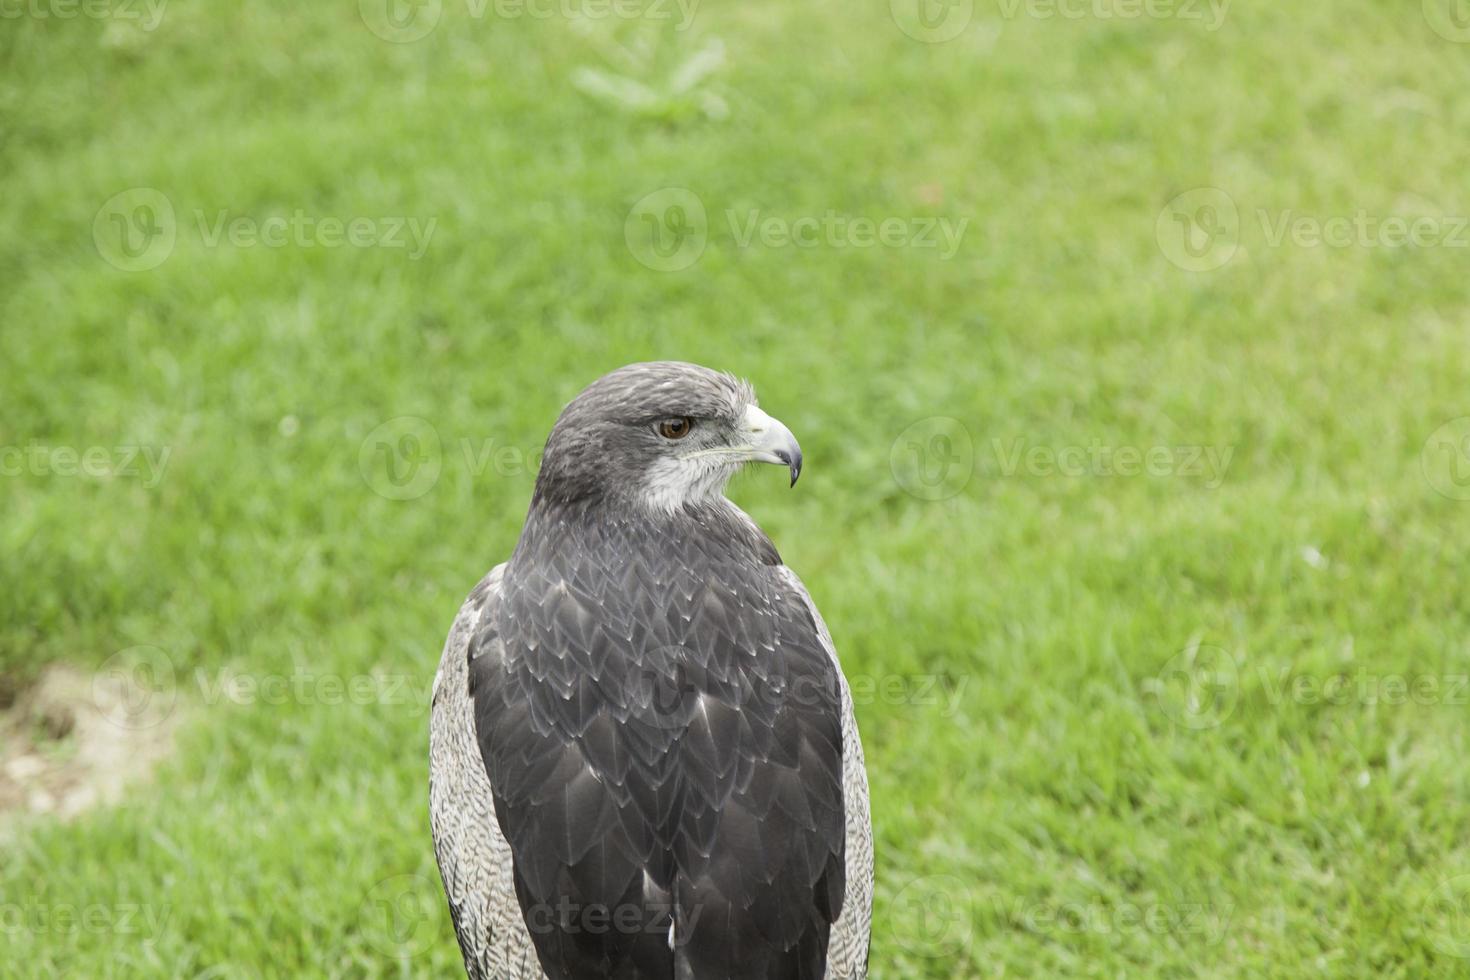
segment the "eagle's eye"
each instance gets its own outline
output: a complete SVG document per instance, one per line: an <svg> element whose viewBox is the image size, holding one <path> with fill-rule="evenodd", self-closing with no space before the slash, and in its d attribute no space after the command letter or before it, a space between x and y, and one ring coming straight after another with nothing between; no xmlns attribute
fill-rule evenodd
<svg viewBox="0 0 1470 980"><path fill-rule="evenodd" d="M673 417L660 422L658 428L659 434L666 439L675 440L684 439L693 428L693 420L686 417Z"/></svg>

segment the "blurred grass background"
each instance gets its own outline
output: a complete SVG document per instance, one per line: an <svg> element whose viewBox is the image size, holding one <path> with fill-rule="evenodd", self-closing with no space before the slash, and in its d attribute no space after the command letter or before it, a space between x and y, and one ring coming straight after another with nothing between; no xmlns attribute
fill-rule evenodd
<svg viewBox="0 0 1470 980"><path fill-rule="evenodd" d="M741 373L802 440L809 464L797 491L760 472L734 488L820 602L851 676L891 686L860 700L879 844L874 977L1443 975L1469 970L1470 795L1463 679L1470 671L1463 575L1470 511L1451 467L1464 451L1470 239L1464 149L1470 58L1446 3L1233 4L1138 17L1120 0L1049 17L1037 2L636 5L633 17L532 16L506 4L112 4L103 16L59 16L60 0L37 0L0 22L0 463L0 676L14 689L59 661L89 672L140 646L164 652L182 723L175 756L121 805L66 824L25 817L0 847L0 972L24 976L453 976L460 964L433 863L426 811L426 696L444 634L466 590L513 547L532 484L533 457L561 405L598 374L634 359L682 358ZM956 252L823 234L814 248L741 235L752 213L781 227L827 214L964 228ZM1224 477L1055 473L1045 455L1088 446L1229 451ZM219 220L258 223L295 216L369 222L376 245L327 247L319 229L280 246L212 238ZM153 475L63 476L56 449L169 452ZM1362 692L1326 704L1301 691L1361 676L1439 679L1438 695L1395 703ZM1379 230L1341 246L1274 238L1281 221L1364 215ZM438 470L404 495L376 456L381 442ZM286 698L219 697L219 671L295 684ZM698 245L669 260L639 236L649 214L665 233L692 228ZM326 704L321 678L369 679L373 697ZM1381 222L1427 220L1436 232L1420 244L1386 243ZM932 494L901 462L914 446L948 479ZM429 231L420 257L383 239L397 220ZM101 908L93 927L59 922L64 908ZM1041 449L1043 463L1006 464L1014 446Z"/></svg>

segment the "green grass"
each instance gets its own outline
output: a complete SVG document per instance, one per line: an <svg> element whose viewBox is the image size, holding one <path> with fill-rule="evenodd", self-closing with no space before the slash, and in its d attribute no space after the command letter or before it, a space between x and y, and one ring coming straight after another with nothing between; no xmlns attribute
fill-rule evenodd
<svg viewBox="0 0 1470 980"><path fill-rule="evenodd" d="M1463 156L1470 50L1435 33L1417 3L1234 4L1216 32L1182 19L1006 16L1011 3L983 3L953 41L926 45L904 35L885 4L701 4L689 26L500 17L445 0L441 23L421 41L386 44L365 27L357 4L169 4L160 24L23 16L0 27L0 447L41 446L50 470L0 476L0 676L29 677L56 660L93 670L138 645L164 651L184 721L176 756L122 805L62 826L30 819L0 859L0 972L23 976L452 976L459 962L433 863L426 810L426 687L460 598L514 544L532 485L528 461L564 401L602 372L635 359L683 358L741 373L801 439L809 462L798 490L763 470L733 488L821 603L850 675L877 686L860 704L878 842L874 976L1416 976L1467 971L1470 853L1465 562L1470 515L1430 434L1469 411L1470 241L1446 219L1470 214ZM210 243L219 211L231 218L409 218L434 228L425 249ZM751 210L763 216L968 221L956 252L831 240L806 249L741 238ZM705 251L682 271L647 268L635 203L663 188L688 188L708 215ZM109 265L107 200L131 187L153 188L174 210L173 250L144 272ZM1045 455L1088 446L1230 451L1223 477L1050 472ZM1231 261L1208 271L1182 269L1169 202L1202 186L1224 190L1241 218ZM1435 220L1438 245L1319 247L1271 239L1284 214ZM400 415L423 418L438 440L438 479L411 500L391 500L370 432ZM908 426L953 437L946 498L910 494L890 464ZM54 450L141 445L170 453L161 474L64 476ZM683 92L664 80L719 39L725 60ZM225 669L288 694L220 698L214 684ZM650 83L648 96L599 97L614 73ZM1428 676L1438 692L1405 701L1384 686ZM400 934L386 927L381 901L398 902ZM1190 678L1219 699L1190 702Z"/></svg>

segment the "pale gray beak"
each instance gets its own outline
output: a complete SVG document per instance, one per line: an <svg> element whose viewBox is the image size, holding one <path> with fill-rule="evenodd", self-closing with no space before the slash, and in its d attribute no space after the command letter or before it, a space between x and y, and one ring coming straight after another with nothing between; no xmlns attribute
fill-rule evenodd
<svg viewBox="0 0 1470 980"><path fill-rule="evenodd" d="M751 460L784 465L790 470L791 486L794 486L801 472L803 456L799 445L793 433L782 423L752 404L747 408L742 421L742 429Z"/></svg>

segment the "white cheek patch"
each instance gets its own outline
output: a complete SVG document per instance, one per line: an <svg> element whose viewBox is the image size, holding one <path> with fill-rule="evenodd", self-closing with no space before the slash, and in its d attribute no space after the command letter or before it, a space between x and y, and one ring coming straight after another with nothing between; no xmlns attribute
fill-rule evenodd
<svg viewBox="0 0 1470 980"><path fill-rule="evenodd" d="M722 494L732 471L721 459L708 457L680 458L662 457L645 470L643 494L650 507L665 512L673 512L685 503L703 501Z"/></svg>

